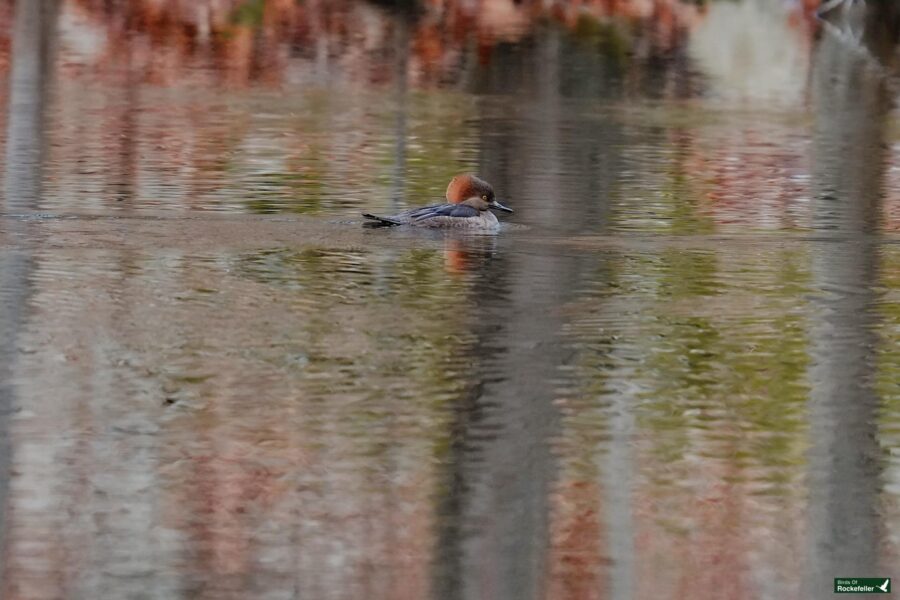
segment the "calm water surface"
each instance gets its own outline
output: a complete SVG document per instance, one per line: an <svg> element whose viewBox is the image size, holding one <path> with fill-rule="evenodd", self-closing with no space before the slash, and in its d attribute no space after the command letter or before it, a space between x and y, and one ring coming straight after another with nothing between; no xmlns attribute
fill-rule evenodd
<svg viewBox="0 0 900 600"><path fill-rule="evenodd" d="M41 14L37 1L6 17L10 49L2 93L5 207L0 220L0 483L4 598L239 598L384 599L823 598L837 576L900 576L900 123L893 108L896 86L887 62L897 40L873 19L862 21L868 52L847 51L838 25L814 36L790 30L777 5L757 15L762 33L745 26L749 4L718 4L662 58L620 52L604 30L540 25L485 52L466 45L450 77L422 83L407 51L416 25L364 2L347 9L386 27L380 58L358 58L303 47L286 57L282 79L236 83L214 65L190 63L171 78L146 77L146 39L136 33L112 62L92 62L109 35L73 1ZM439 199L450 175L478 171L516 211L496 237L361 229L359 212L402 209ZM749 29L747 45L765 68L740 74L727 62L730 27ZM787 46L777 67L765 58L773 43Z"/></svg>

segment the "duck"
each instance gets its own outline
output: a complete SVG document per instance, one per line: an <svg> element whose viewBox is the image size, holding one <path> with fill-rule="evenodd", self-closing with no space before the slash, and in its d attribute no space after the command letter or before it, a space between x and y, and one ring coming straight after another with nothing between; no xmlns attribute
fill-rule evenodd
<svg viewBox="0 0 900 600"><path fill-rule="evenodd" d="M487 230L497 230L501 223L489 209L494 209L510 213L515 212L497 200L492 186L482 179L471 173L464 173L453 177L448 186L445 195L447 202L411 209L391 216L380 216L364 212L362 216L369 220L365 225L371 227L407 226L433 228L461 228Z"/></svg>

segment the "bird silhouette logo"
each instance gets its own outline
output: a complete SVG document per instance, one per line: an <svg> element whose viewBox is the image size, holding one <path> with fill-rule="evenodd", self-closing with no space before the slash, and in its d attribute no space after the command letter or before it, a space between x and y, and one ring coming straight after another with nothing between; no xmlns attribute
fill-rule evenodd
<svg viewBox="0 0 900 600"><path fill-rule="evenodd" d="M887 578L881 586L877 586L881 591L885 593L889 593L890 583L890 578Z"/></svg>

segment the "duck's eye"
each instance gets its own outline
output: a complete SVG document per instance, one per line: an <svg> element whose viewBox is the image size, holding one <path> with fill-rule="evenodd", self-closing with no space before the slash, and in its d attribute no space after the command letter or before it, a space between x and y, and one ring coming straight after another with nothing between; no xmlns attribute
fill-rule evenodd
<svg viewBox="0 0 900 600"><path fill-rule="evenodd" d="M482 199L486 201L488 200L488 196L483 194Z"/></svg>

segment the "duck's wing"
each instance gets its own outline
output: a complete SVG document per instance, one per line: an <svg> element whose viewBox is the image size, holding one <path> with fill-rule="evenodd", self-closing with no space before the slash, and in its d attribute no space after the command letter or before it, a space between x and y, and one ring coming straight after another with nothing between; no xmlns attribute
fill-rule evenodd
<svg viewBox="0 0 900 600"><path fill-rule="evenodd" d="M433 205L414 210L410 214L410 221L417 222L438 217L451 217L460 218L477 217L479 213L478 209L467 205L457 204L447 204Z"/></svg>
<svg viewBox="0 0 900 600"><path fill-rule="evenodd" d="M386 216L379 216L363 212L363 216L372 221L364 225L371 227L392 226L417 223L421 224L437 217L451 217L462 218L478 216L479 210L466 205L444 203L426 206L405 211L396 215Z"/></svg>
<svg viewBox="0 0 900 600"><path fill-rule="evenodd" d="M374 227L385 226L396 226L410 223L418 214L428 212L443 205L432 205L413 209L407 210L397 214L388 216L382 216L369 213L362 213L362 216L372 221L371 223L365 223L366 226Z"/></svg>

